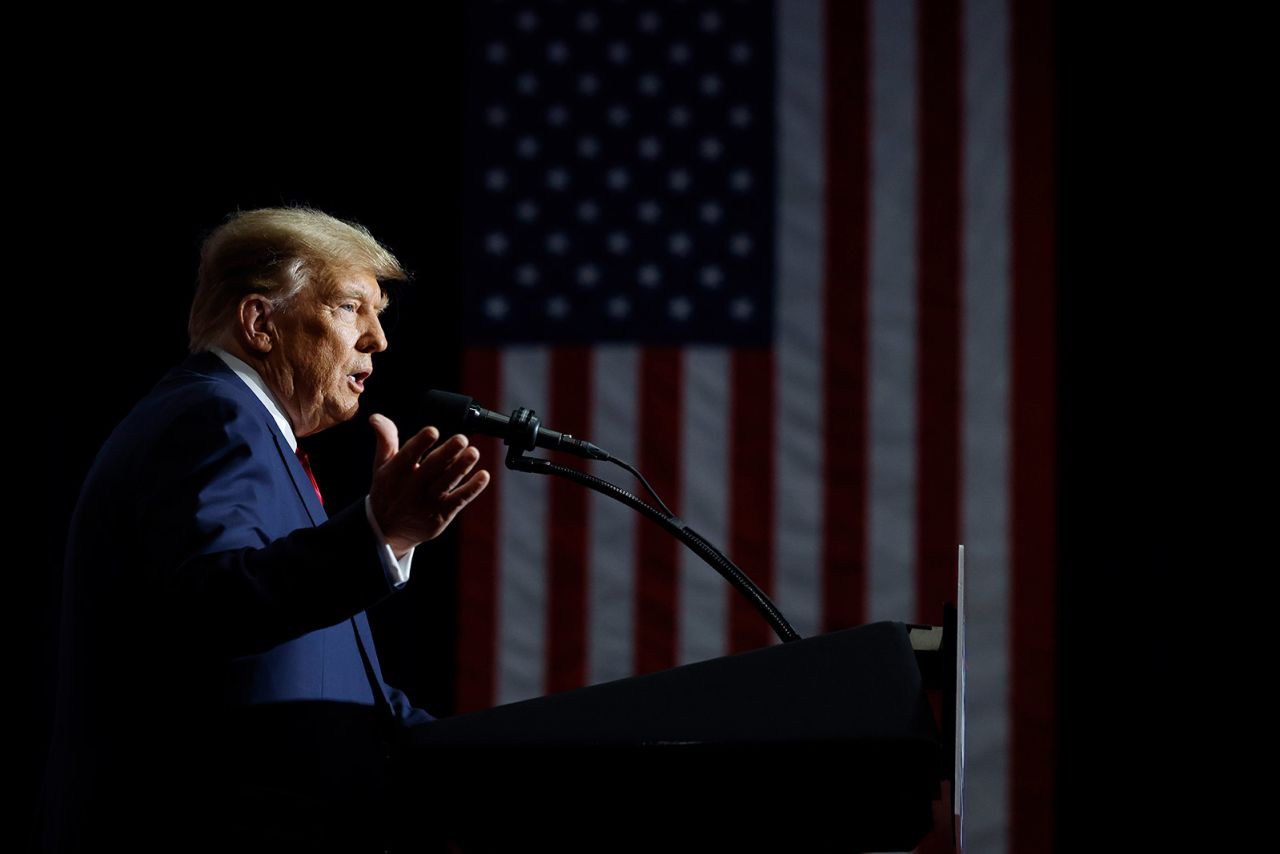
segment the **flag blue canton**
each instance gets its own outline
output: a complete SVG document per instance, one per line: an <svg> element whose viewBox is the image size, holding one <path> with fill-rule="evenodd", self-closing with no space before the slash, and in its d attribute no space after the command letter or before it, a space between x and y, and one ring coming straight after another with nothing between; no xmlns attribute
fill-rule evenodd
<svg viewBox="0 0 1280 854"><path fill-rule="evenodd" d="M548 4L495 2L470 8L464 217L465 323L468 344L495 346L519 343L586 344L600 342L765 346L771 342L773 307L773 227L774 139L771 4L765 2Z"/></svg>

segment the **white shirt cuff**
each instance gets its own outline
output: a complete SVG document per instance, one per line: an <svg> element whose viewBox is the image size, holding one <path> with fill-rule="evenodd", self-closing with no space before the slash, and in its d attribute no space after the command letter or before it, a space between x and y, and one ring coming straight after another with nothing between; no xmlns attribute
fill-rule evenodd
<svg viewBox="0 0 1280 854"><path fill-rule="evenodd" d="M372 512L370 496L366 496L365 506L366 516L375 535L380 545L379 553L385 574L390 584L397 589L403 586L409 579L412 560L415 548L410 548L403 558L397 560L380 527Z"/></svg>

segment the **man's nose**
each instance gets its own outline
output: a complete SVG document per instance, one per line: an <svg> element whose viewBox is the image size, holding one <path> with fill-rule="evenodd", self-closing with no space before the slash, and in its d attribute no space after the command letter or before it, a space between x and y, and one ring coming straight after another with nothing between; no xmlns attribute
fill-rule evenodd
<svg viewBox="0 0 1280 854"><path fill-rule="evenodd" d="M379 318L375 314L371 319L361 340L359 349L363 352L373 353L385 350L388 344Z"/></svg>

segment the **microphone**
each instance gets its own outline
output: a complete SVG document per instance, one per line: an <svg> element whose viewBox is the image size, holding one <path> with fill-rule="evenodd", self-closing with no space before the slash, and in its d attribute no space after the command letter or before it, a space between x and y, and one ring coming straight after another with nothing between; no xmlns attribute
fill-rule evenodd
<svg viewBox="0 0 1280 854"><path fill-rule="evenodd" d="M439 427L443 434L476 433L503 439L505 444L532 451L535 446L554 451L564 451L584 458L609 461L613 458L609 453L591 443L560 432L544 428L535 413L523 407L519 408L510 417L481 408L470 397L440 390L429 390L426 396L424 422Z"/></svg>

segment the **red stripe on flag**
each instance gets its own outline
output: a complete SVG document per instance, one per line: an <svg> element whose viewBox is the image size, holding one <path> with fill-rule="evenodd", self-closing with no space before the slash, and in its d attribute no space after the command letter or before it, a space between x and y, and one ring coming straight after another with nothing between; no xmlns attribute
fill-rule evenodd
<svg viewBox="0 0 1280 854"><path fill-rule="evenodd" d="M1056 536L1055 522L1056 398L1054 148L1053 14L1049 0L1026 0L1012 4L1012 168L1011 225L1012 229L1011 550L1011 831L1010 848L1015 851L1051 851L1054 838L1054 786L1056 757L1054 752Z"/></svg>
<svg viewBox="0 0 1280 854"><path fill-rule="evenodd" d="M831 631L863 623L865 616L866 493L864 489L867 439L867 304L869 191L868 16L866 2L829 2L825 4L824 52L828 84L826 96L826 211L823 342L824 346L823 457L825 464L823 487L823 631Z"/></svg>
<svg viewBox="0 0 1280 854"><path fill-rule="evenodd" d="M488 487L461 516L459 574L458 582L459 610L458 648L459 664L457 677L456 712L463 713L491 707L495 699L497 648L496 643L497 555L500 473L503 457L502 446L495 438L475 437L473 441L481 453L481 465L488 470L492 479ZM480 401L501 401L500 356L496 349L469 349L464 355L463 386Z"/></svg>
<svg viewBox="0 0 1280 854"><path fill-rule="evenodd" d="M941 0L918 5L920 167L918 189L918 264L917 303L918 425L916 481L916 552L917 620L941 626L944 602L956 602L956 547L960 540L960 394L962 383L960 332L961 328L961 105L960 17L958 0Z"/></svg>
<svg viewBox="0 0 1280 854"><path fill-rule="evenodd" d="M643 348L640 356L639 391L640 431L636 466L673 511L680 513L681 430L683 389L683 360L680 348ZM677 663L677 570L679 542L650 520L641 520L637 526L636 599L635 673L641 674L674 667Z"/></svg>
<svg viewBox="0 0 1280 854"><path fill-rule="evenodd" d="M549 512L547 568L548 607L547 618L547 691L552 693L582 687L586 682L588 510L589 490L562 478L552 477L549 484ZM557 429L581 437L589 435L592 385L592 349L584 347L558 347L551 350L550 385L550 409ZM582 470L587 470L583 461L558 455L556 462Z"/></svg>
<svg viewBox="0 0 1280 854"><path fill-rule="evenodd" d="M735 428L730 435L729 518L730 557L768 595L773 589L774 524L775 394L774 354L769 350L749 349L734 352L731 358L730 399L730 422ZM730 654L768 645L772 633L768 624L744 598L730 592L728 645Z"/></svg>

